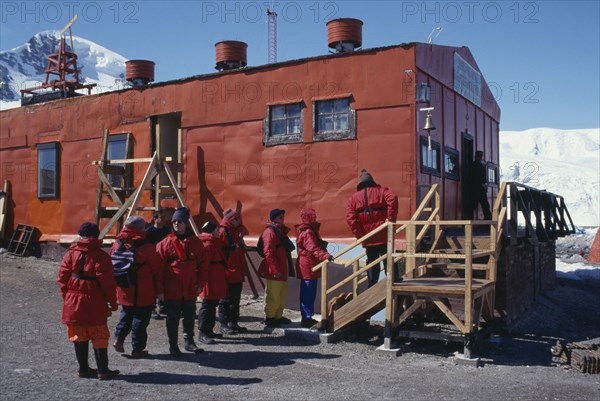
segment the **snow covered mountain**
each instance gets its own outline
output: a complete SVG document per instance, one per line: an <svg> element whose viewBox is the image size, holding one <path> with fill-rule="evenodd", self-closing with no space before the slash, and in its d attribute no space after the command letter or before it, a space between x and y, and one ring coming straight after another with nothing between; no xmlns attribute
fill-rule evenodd
<svg viewBox="0 0 600 401"><path fill-rule="evenodd" d="M523 131L500 131L500 181L516 181L537 188L544 189L563 196L575 225L600 227L600 128L588 129L562 130L547 128L536 128Z"/></svg>
<svg viewBox="0 0 600 401"><path fill-rule="evenodd" d="M20 90L38 85L45 81L45 70L47 66L47 56L58 50L60 37L59 31L43 31L35 35L25 44L10 50L0 51L0 109L6 109L20 106ZM77 62L79 70L80 82L85 84L96 83L98 86L92 90L92 93L99 93L123 88L125 81L124 77L126 58L95 43L77 36L73 36L73 42L74 52L78 55ZM67 36L67 48L70 48L70 41Z"/></svg>

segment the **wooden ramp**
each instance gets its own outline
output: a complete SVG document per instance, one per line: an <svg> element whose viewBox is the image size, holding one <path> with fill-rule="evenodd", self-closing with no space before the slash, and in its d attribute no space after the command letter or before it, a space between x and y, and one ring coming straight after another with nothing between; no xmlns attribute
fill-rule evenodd
<svg viewBox="0 0 600 401"><path fill-rule="evenodd" d="M362 292L359 297L352 300L333 312L333 330L336 331L355 323L363 321L367 319L384 308L386 300L386 279L380 281L375 285Z"/></svg>

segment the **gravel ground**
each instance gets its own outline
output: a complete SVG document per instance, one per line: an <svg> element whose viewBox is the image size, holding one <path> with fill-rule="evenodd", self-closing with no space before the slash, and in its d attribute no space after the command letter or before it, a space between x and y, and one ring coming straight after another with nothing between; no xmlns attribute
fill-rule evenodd
<svg viewBox="0 0 600 401"><path fill-rule="evenodd" d="M263 299L243 298L241 323L251 329L247 334L225 337L214 345L203 346L206 352L198 355L187 354L181 360L169 357L164 321L152 321L149 330L150 359L132 360L109 349L110 366L121 370L121 375L110 381L76 378L77 366L72 345L67 340L64 326L60 324L61 301L55 280L58 268L57 263L34 258L21 258L0 254L0 396L2 400L92 399L115 400L141 399L148 400L239 400L394 400L403 399L426 400L515 400L600 400L600 375L586 375L572 369L552 365L549 349L557 340L600 342L600 291L596 288L570 282L559 282L556 289L542 297L514 332L495 335L482 355L483 367L478 368L457 364L453 353L461 348L429 340L401 344L402 354L398 357L375 350L383 342L381 326L364 326L338 344L321 344L305 339L263 332ZM298 311L285 311L288 317L299 320ZM111 332L117 322L115 314L109 321Z"/></svg>

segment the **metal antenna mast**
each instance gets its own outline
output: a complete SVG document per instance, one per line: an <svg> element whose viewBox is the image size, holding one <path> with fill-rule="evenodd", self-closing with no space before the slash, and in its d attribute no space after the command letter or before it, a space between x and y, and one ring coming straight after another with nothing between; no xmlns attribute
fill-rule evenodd
<svg viewBox="0 0 600 401"><path fill-rule="evenodd" d="M273 11L268 7L267 9L268 23L268 63L277 63L277 13Z"/></svg>

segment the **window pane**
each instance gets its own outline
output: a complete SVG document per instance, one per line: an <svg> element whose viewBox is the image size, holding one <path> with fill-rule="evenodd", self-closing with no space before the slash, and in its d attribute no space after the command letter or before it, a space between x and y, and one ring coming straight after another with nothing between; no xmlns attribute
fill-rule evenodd
<svg viewBox="0 0 600 401"><path fill-rule="evenodd" d="M56 169L56 150L52 147L47 149L39 149L38 154L38 169L39 191L39 195L55 195Z"/></svg>
<svg viewBox="0 0 600 401"><path fill-rule="evenodd" d="M326 116L319 116L318 121L318 130L316 130L320 132L329 131L333 131L333 120L332 116L324 115Z"/></svg>
<svg viewBox="0 0 600 401"><path fill-rule="evenodd" d="M285 135L286 133L286 121L284 120L279 120L275 121L272 121L271 128L271 135Z"/></svg>
<svg viewBox="0 0 600 401"><path fill-rule="evenodd" d="M110 140L109 138L108 149L108 159L126 159L126 148L125 150L126 143L126 139Z"/></svg>
<svg viewBox="0 0 600 401"><path fill-rule="evenodd" d="M438 170L438 159L439 161L438 155L438 151L436 148L432 148L431 153L431 167L436 170Z"/></svg>
<svg viewBox="0 0 600 401"><path fill-rule="evenodd" d="M299 118L296 118L292 119L288 119L287 122L287 128L288 126L287 133L290 134L297 134L301 132L300 129L300 120Z"/></svg>
<svg viewBox="0 0 600 401"><path fill-rule="evenodd" d="M317 107L318 113L319 115L324 114L331 114L333 110L333 106L332 101L319 101L321 102L317 102Z"/></svg>
<svg viewBox="0 0 600 401"><path fill-rule="evenodd" d="M297 103L295 104L287 105L287 116L288 118L293 117L299 117L300 115L301 108L299 103Z"/></svg>
<svg viewBox="0 0 600 401"><path fill-rule="evenodd" d="M427 144L422 144L421 150L422 154L421 156L422 160L422 165L426 167L429 167L428 160L428 153Z"/></svg>
<svg viewBox="0 0 600 401"><path fill-rule="evenodd" d="M282 106L271 106L271 119L275 120L276 119L280 119L285 118L285 105L280 105Z"/></svg>
<svg viewBox="0 0 600 401"><path fill-rule="evenodd" d="M348 112L349 106L349 99L345 98L347 99L336 99L334 102L334 112L337 113Z"/></svg>
<svg viewBox="0 0 600 401"><path fill-rule="evenodd" d="M348 114L335 114L334 117L334 127L335 131L339 131L348 130Z"/></svg>

